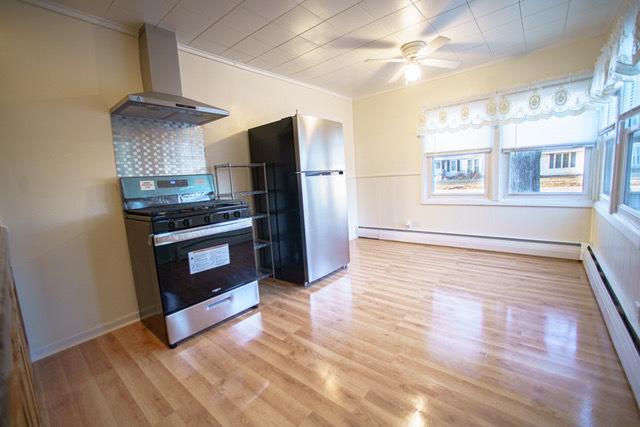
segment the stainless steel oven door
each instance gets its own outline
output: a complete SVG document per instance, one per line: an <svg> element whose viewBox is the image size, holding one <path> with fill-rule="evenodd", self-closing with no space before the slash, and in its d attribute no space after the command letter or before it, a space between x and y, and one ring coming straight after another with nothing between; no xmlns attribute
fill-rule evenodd
<svg viewBox="0 0 640 427"><path fill-rule="evenodd" d="M257 279L255 263L254 248L251 219L240 220L155 235L153 241L155 252L158 280L161 292L164 314L168 315L253 281Z"/></svg>

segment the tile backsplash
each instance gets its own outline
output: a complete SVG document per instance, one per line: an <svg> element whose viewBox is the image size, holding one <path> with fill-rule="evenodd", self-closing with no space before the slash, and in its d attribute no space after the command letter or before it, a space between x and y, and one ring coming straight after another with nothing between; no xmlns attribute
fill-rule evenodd
<svg viewBox="0 0 640 427"><path fill-rule="evenodd" d="M182 174L194 174L207 173L204 146L204 132L201 126L159 120L112 115L111 119L114 149L117 173L118 177L131 176L173 175Z"/></svg>

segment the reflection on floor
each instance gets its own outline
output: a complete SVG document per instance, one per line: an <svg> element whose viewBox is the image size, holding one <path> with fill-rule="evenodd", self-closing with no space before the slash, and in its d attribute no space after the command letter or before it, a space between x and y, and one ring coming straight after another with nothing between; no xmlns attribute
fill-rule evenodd
<svg viewBox="0 0 640 427"><path fill-rule="evenodd" d="M190 339L174 350L168 350L140 324L135 324L37 362L36 373L48 420L52 425L277 425L546 425L640 425L639 412L579 262L361 239L352 242L352 262L348 270L339 272L307 289L274 283L261 285L262 308Z"/></svg>

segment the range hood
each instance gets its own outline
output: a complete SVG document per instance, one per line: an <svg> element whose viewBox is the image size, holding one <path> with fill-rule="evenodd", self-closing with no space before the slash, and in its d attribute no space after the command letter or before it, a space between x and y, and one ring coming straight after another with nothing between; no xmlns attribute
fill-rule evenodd
<svg viewBox="0 0 640 427"><path fill-rule="evenodd" d="M129 94L110 110L111 114L124 116L157 119L199 125L229 116L229 111L183 97L182 92L178 59L178 54L175 33L145 23L140 29L139 38L139 48L141 72L144 92Z"/></svg>

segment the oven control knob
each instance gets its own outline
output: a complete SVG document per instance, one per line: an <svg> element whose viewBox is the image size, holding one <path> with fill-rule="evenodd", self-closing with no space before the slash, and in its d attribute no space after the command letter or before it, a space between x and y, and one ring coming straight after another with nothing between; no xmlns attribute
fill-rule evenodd
<svg viewBox="0 0 640 427"><path fill-rule="evenodd" d="M169 220L168 223L168 228L171 229L175 229L176 225L175 221L173 220Z"/></svg>
<svg viewBox="0 0 640 427"><path fill-rule="evenodd" d="M188 218L187 218L182 221L182 222L185 227L187 227L191 226L192 222L192 220Z"/></svg>
<svg viewBox="0 0 640 427"><path fill-rule="evenodd" d="M237 218L241 216L241 212L239 211L235 211L234 213L234 217L238 217Z"/></svg>
<svg viewBox="0 0 640 427"><path fill-rule="evenodd" d="M211 222L212 216L210 215L205 215L204 218L204 222L208 224Z"/></svg>
<svg viewBox="0 0 640 427"><path fill-rule="evenodd" d="M229 213L224 213L223 215L224 219L229 219L230 217Z"/></svg>

